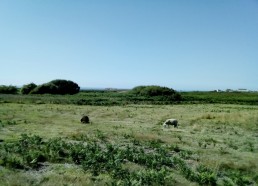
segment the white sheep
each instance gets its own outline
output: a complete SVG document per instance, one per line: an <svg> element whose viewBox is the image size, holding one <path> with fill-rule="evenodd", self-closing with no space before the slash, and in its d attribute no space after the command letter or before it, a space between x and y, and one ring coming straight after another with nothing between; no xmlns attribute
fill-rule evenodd
<svg viewBox="0 0 258 186"><path fill-rule="evenodd" d="M169 125L172 125L177 128L178 126L178 120L176 119L167 119L163 124L164 128L169 127Z"/></svg>

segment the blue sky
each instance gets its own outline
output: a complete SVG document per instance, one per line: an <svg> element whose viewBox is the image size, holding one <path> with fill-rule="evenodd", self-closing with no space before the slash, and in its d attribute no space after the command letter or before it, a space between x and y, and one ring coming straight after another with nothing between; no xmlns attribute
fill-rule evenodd
<svg viewBox="0 0 258 186"><path fill-rule="evenodd" d="M195 90L232 89L245 88L258 91L258 0L252 0L156 0L133 0L127 1L119 0L28 0L0 0L0 84L20 86L32 82L40 84L56 79L67 79L78 83L81 87L114 88L130 88L140 85L156 85L165 86L179 90Z"/></svg>

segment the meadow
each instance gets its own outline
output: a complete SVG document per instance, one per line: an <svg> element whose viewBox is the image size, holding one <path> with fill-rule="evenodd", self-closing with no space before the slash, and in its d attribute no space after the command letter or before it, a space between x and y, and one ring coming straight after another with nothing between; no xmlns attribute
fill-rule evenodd
<svg viewBox="0 0 258 186"><path fill-rule="evenodd" d="M0 95L0 177L1 185L117 185L258 185L258 112L257 99L253 94L231 97L227 99L206 94L184 94L182 103L171 104L157 99L129 97L125 99L122 92L83 92L76 96L26 95ZM166 118L177 118L179 122L179 128L163 128L162 124ZM90 124L83 124L79 122L83 115L88 115L90 119Z"/></svg>

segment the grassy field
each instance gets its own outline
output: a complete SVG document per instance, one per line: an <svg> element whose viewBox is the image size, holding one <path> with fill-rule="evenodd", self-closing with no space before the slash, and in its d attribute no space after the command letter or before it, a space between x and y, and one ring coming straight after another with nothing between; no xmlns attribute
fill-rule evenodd
<svg viewBox="0 0 258 186"><path fill-rule="evenodd" d="M17 101L10 102L1 100L0 107L0 185L258 185L258 106L229 104L196 104L156 105L134 104L111 106L102 106L67 104L44 104L40 101L36 103ZM168 118L177 118L179 122L179 128L162 128L162 122ZM81 124L80 119L85 113L90 119L90 124Z"/></svg>

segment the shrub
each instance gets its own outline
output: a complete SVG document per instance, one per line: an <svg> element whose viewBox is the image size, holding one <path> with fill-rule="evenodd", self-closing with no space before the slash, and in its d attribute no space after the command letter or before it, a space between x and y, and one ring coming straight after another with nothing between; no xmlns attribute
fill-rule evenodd
<svg viewBox="0 0 258 186"><path fill-rule="evenodd" d="M37 85L33 83L29 83L31 84L24 85L21 90L21 93L24 94L28 94L34 89L38 86Z"/></svg>
<svg viewBox="0 0 258 186"><path fill-rule="evenodd" d="M37 87L30 92L33 94L59 94L63 95L66 94L70 94L70 95L78 93L80 91L80 87L75 83L71 81L67 80L54 80L47 83L41 85Z"/></svg>
<svg viewBox="0 0 258 186"><path fill-rule="evenodd" d="M31 94L56 94L57 90L57 88L54 84L50 83L46 83L41 85L40 85L36 87L36 88L31 91Z"/></svg>
<svg viewBox="0 0 258 186"><path fill-rule="evenodd" d="M171 89L167 87L156 86L152 85L153 86L138 86L134 88L130 91L133 95L134 94L141 96L150 97L156 97L160 99L161 100L172 101L180 101L181 99L181 95L173 89Z"/></svg>
<svg viewBox="0 0 258 186"><path fill-rule="evenodd" d="M15 86L10 86L12 85L8 86L2 85L0 87L0 93L5 94L17 94L18 92L18 88Z"/></svg>

